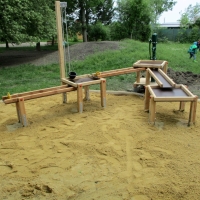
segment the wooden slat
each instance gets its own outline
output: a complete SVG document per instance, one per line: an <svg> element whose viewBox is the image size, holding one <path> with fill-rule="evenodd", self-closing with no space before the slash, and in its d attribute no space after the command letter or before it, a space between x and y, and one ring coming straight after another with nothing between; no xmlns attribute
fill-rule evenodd
<svg viewBox="0 0 200 200"><path fill-rule="evenodd" d="M194 96L184 85L183 85L181 85L181 89L189 96L195 97Z"/></svg>
<svg viewBox="0 0 200 200"><path fill-rule="evenodd" d="M66 85L61 85L63 86L58 86L54 87L46 88L38 90L30 91L28 92L18 93L11 95L11 98L23 97L24 96L36 94L50 91L54 91L54 90L66 88ZM8 96L3 96L2 99L3 100L9 99Z"/></svg>
<svg viewBox="0 0 200 200"><path fill-rule="evenodd" d="M175 102L186 101L187 102L195 100L194 99L194 97L185 97L179 96L181 97L175 96L177 97L170 96L172 97L156 97L155 96L154 101L159 102Z"/></svg>
<svg viewBox="0 0 200 200"><path fill-rule="evenodd" d="M168 75L161 70L162 69L158 69L159 72L171 86L174 87L176 83L168 76L166 76Z"/></svg>
<svg viewBox="0 0 200 200"><path fill-rule="evenodd" d="M76 88L72 87L64 87L66 88L59 89L55 89L50 91L44 92L35 93L27 95L23 95L24 101L37 98L41 98L42 97L54 95L66 92L68 92L76 90ZM18 98L17 100L18 97L15 98L7 99L4 100L5 105L6 104L14 103L18 102Z"/></svg>
<svg viewBox="0 0 200 200"><path fill-rule="evenodd" d="M115 70L106 72L103 72L97 77L101 78L105 78L107 77L120 75L127 74L140 71L144 71L146 69L144 68L140 68L136 69L132 68L131 69L127 69L123 70L125 69L120 70L116 70L115 72Z"/></svg>
<svg viewBox="0 0 200 200"><path fill-rule="evenodd" d="M154 71L152 71L148 68L147 70L154 79L159 86L162 87L163 87L163 84L157 77L153 72Z"/></svg>

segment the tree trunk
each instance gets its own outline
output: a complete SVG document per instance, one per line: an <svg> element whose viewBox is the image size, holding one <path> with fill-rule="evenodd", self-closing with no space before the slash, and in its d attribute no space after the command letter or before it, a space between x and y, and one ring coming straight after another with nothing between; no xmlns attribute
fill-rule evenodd
<svg viewBox="0 0 200 200"><path fill-rule="evenodd" d="M83 2L81 0L80 5L80 14L81 20L82 28L83 42L87 42L87 32L86 21L85 10Z"/></svg>
<svg viewBox="0 0 200 200"><path fill-rule="evenodd" d="M52 40L52 44L50 45L54 46L55 42L55 37L53 35Z"/></svg>
<svg viewBox="0 0 200 200"><path fill-rule="evenodd" d="M9 44L7 40L6 43L6 48L9 48Z"/></svg>
<svg viewBox="0 0 200 200"><path fill-rule="evenodd" d="M36 45L36 50L39 51L41 50L40 46L41 48L40 43L41 42L37 42Z"/></svg>

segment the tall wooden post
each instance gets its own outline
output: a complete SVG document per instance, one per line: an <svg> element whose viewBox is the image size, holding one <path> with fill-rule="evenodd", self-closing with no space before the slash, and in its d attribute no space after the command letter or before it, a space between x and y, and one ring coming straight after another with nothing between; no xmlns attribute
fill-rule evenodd
<svg viewBox="0 0 200 200"><path fill-rule="evenodd" d="M66 75L64 74L66 73L65 70L65 60L63 44L64 39L62 33L63 35L62 25L61 14L61 10L60 1L56 1L55 4L56 17L57 33L57 38L59 54L60 73L60 79L65 78ZM63 93L63 103L66 103L67 101L67 97L66 93ZM61 82L62 85L66 83Z"/></svg>

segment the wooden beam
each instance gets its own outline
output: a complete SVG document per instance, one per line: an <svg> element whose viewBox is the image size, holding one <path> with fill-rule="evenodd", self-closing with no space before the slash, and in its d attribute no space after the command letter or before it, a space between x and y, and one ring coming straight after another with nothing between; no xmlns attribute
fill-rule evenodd
<svg viewBox="0 0 200 200"><path fill-rule="evenodd" d="M156 97L153 99L157 102L178 102L183 101L187 102L195 100L194 99L194 97L187 97L179 96L181 97L175 96L176 97L172 96L170 97L166 97L162 96L164 97Z"/></svg>
<svg viewBox="0 0 200 200"><path fill-rule="evenodd" d="M24 101L33 99L37 98L41 98L42 97L54 95L59 94L64 92L68 92L76 90L76 88L72 87L68 87L68 89L65 85L65 88L60 89L58 86L59 89L55 88L54 90L47 90L47 92L38 92L38 93L33 91L32 90L33 94L26 95L26 94L20 96L24 98ZM7 104L14 103L18 102L18 97L14 97L16 98L6 99L5 98L4 103Z"/></svg>
<svg viewBox="0 0 200 200"><path fill-rule="evenodd" d="M181 89L189 96L195 97L186 87L185 85L181 85Z"/></svg>
<svg viewBox="0 0 200 200"><path fill-rule="evenodd" d="M10 98L14 98L21 97L34 94L37 93L41 93L55 90L62 89L68 87L65 85L61 85L63 86L58 86L54 87L46 88L38 90L28 91L30 92L17 93L10 96ZM3 96L2 99L3 100L9 99L8 96Z"/></svg>
<svg viewBox="0 0 200 200"><path fill-rule="evenodd" d="M176 87L175 86L176 83L168 76L166 75L168 74L164 73L165 72L160 69L158 69L159 72L165 79L172 87Z"/></svg>
<svg viewBox="0 0 200 200"><path fill-rule="evenodd" d="M152 77L153 77L157 84L161 87L163 87L163 84L157 77L153 72L153 71L148 68L147 70Z"/></svg>
<svg viewBox="0 0 200 200"><path fill-rule="evenodd" d="M60 5L60 1L55 1L55 5L56 17L57 33L58 40L57 38L58 44L59 55L60 71L60 78L64 78L66 76L65 73L65 61L64 57L65 58L64 54L63 43L64 39L62 33L63 35L62 24L61 16Z"/></svg>
<svg viewBox="0 0 200 200"><path fill-rule="evenodd" d="M146 68L141 68L135 69L131 67L132 68L127 68L123 69L113 70L102 72L101 73L98 77L101 78L105 78L107 77L120 75L127 74L140 71L144 71L145 69Z"/></svg>

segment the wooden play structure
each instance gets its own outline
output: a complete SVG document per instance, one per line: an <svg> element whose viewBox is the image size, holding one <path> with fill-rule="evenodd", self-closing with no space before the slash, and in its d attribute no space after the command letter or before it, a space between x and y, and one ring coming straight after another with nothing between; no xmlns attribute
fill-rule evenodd
<svg viewBox="0 0 200 200"><path fill-rule="evenodd" d="M140 60L133 64L133 66L131 67L100 72L78 76L74 75L74 77L66 77L65 62L65 55L63 45L63 35L61 19L61 13L60 8L66 5L61 2L56 0L55 4L58 41L61 86L54 87L11 95L3 96L2 99L5 104L15 103L19 122L24 126L28 125L25 108L25 101L57 94L62 94L64 103L68 102L67 101L67 92L77 91L77 109L79 113L83 113L83 99L88 100L89 100L89 85L100 84L101 104L102 107L106 107L106 77L115 76L125 74L136 73L136 81L133 86L136 87L139 85L145 85L145 91L144 110L149 112L149 123L155 123L156 119L156 102L180 102L179 110L183 111L185 107L185 102L190 102L190 111L189 116L188 125L195 124L196 115L197 101L198 97L194 95L183 85L177 85L174 81L170 79L167 75L168 62L161 60ZM141 71L145 72L145 77L141 77ZM83 98L83 88L85 92L85 97ZM154 82L150 81L153 77Z"/></svg>

